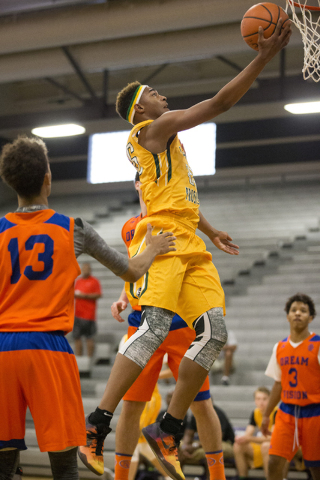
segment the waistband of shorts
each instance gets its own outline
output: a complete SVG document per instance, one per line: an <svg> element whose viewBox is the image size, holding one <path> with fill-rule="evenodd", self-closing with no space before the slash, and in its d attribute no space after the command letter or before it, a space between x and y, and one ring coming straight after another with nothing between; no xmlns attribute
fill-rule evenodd
<svg viewBox="0 0 320 480"><path fill-rule="evenodd" d="M161 214L157 214L149 216L143 218L139 223L141 223L145 221L145 223L151 223L153 219L161 220L165 218L166 219L170 221L174 222L193 233L195 233L197 226L195 226L192 222L188 221L179 215L176 215L171 213L161 212Z"/></svg>
<svg viewBox="0 0 320 480"><path fill-rule="evenodd" d="M303 406L281 402L279 409L284 412L297 418L307 418L320 416L320 403L312 404L307 405Z"/></svg>
<svg viewBox="0 0 320 480"><path fill-rule="evenodd" d="M27 350L46 350L74 354L69 344L62 331L46 332L39 332L35 331L33 332L0 332L0 352L5 352Z"/></svg>

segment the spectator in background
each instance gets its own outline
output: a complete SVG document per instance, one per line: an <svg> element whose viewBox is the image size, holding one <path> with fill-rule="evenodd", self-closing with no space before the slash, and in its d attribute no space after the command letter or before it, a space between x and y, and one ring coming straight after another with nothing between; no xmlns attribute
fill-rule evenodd
<svg viewBox="0 0 320 480"><path fill-rule="evenodd" d="M266 477L268 474L268 464L270 440L271 436L263 436L259 431L258 435L255 433L261 426L265 411L269 401L270 393L269 389L265 387L259 387L254 394L254 399L256 407L251 415L250 420L245 432L243 436L236 436L234 446L234 455L239 478L244 479L248 477L248 472L249 468L254 468L252 469L263 467ZM274 424L277 408L275 406L269 417L269 430L271 430Z"/></svg>
<svg viewBox="0 0 320 480"><path fill-rule="evenodd" d="M179 456L181 465L188 464L203 464L207 470L207 464L204 450L203 449L199 440L195 440L195 435L197 432L197 427L196 420L193 414L190 414L187 419L183 438L179 450ZM233 446L235 439L234 430L228 418L223 410L214 405L214 409L220 421L222 433L222 447L224 460L233 459L234 457L233 450Z"/></svg>
<svg viewBox="0 0 320 480"><path fill-rule="evenodd" d="M91 275L91 267L90 263L83 263L82 268L82 276L76 280L75 287L75 319L73 331L73 337L75 341L75 355L80 356L83 352L82 336L86 338L87 350L87 355L92 358L94 351L94 337L97 331L96 320L96 310L97 300L102 296L101 286L99 281Z"/></svg>

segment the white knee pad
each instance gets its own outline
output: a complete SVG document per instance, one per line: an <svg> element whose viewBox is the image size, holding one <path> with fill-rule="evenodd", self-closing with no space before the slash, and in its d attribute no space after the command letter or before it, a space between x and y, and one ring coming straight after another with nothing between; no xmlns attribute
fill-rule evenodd
<svg viewBox="0 0 320 480"><path fill-rule="evenodd" d="M227 340L228 336L224 319L223 310L221 307L217 307L210 310L199 317L193 322L193 326L196 332L196 337L185 354L186 357L194 361L209 371L212 365L220 353Z"/></svg>

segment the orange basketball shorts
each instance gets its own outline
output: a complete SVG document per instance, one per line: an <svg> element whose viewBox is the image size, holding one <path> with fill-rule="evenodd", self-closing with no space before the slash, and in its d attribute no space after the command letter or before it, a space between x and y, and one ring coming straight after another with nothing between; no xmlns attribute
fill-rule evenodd
<svg viewBox="0 0 320 480"><path fill-rule="evenodd" d="M0 410L2 419L0 423L0 448L16 447L20 450L26 449L24 437L25 429L26 409L29 408L33 418L39 447L41 451L59 451L68 447L86 445L86 432L81 393L79 373L75 357L69 344L61 332L9 332L0 334Z"/></svg>
<svg viewBox="0 0 320 480"><path fill-rule="evenodd" d="M320 467L320 404L314 404L303 406L281 403L276 416L274 429L272 434L269 452L270 455L276 455L285 458L290 462L301 446L306 467Z"/></svg>
<svg viewBox="0 0 320 480"><path fill-rule="evenodd" d="M187 327L175 330L171 330L165 340L152 356L146 366L142 371L137 379L127 392L123 398L124 400L131 401L145 402L150 401L162 367L164 355L168 353L168 364L176 381L178 377L178 371L181 360L188 348L195 338L195 331ZM205 381L195 399L195 401L204 400L210 398L210 388L209 379L208 375ZM129 326L128 331L128 338L136 332L137 327Z"/></svg>

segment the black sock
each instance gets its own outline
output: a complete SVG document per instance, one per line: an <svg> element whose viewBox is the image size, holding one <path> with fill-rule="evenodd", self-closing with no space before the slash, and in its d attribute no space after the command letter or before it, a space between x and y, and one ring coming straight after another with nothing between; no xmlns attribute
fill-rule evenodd
<svg viewBox="0 0 320 480"><path fill-rule="evenodd" d="M163 417L163 418L160 423L160 428L165 432L175 436L180 433L183 424L183 420L177 419L172 416L168 413L166 412Z"/></svg>
<svg viewBox="0 0 320 480"><path fill-rule="evenodd" d="M95 411L89 415L89 421L94 425L102 424L107 426L109 427L111 420L114 414L106 410L102 410L98 406Z"/></svg>

